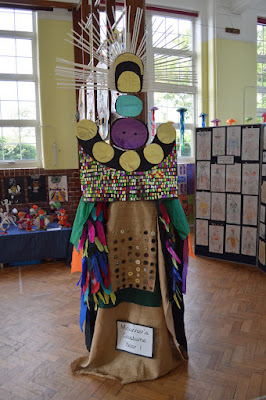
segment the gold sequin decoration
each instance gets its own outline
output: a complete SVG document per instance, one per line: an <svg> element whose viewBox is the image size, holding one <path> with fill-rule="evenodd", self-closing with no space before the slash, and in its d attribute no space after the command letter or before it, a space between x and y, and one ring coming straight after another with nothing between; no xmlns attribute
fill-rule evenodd
<svg viewBox="0 0 266 400"><path fill-rule="evenodd" d="M90 120L85 119L80 121L79 121L76 126L76 136L80 139L86 141L92 139L95 135L96 137L97 131L98 129L96 123Z"/></svg>
<svg viewBox="0 0 266 400"><path fill-rule="evenodd" d="M147 160L149 162L152 164L159 164L164 158L164 152L161 146L157 144L153 143L144 148L143 152L144 156Z"/></svg>
<svg viewBox="0 0 266 400"><path fill-rule="evenodd" d="M102 141L103 142L96 142L94 145L92 150L93 156L96 160L102 163L106 163L113 159L115 153L113 147L110 145Z"/></svg>
<svg viewBox="0 0 266 400"><path fill-rule="evenodd" d="M125 151L120 157L119 162L121 166L125 171L130 172L135 171L139 166L141 161L139 156L137 152L133 150L128 150L130 151Z"/></svg>
<svg viewBox="0 0 266 400"><path fill-rule="evenodd" d="M168 122L169 123L166 123L160 124L158 128L157 129L157 136L160 141L164 144L169 144L173 142L175 140L176 136L176 131L172 124Z"/></svg>

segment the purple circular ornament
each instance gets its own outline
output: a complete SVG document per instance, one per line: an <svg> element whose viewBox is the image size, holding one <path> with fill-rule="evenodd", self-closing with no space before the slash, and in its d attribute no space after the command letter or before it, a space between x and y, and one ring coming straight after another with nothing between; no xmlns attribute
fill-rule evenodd
<svg viewBox="0 0 266 400"><path fill-rule="evenodd" d="M135 150L140 148L144 146L148 139L148 131L146 125L141 121L137 119L131 118L122 118L117 120L112 124L111 131L111 139L114 145L126 150Z"/></svg>

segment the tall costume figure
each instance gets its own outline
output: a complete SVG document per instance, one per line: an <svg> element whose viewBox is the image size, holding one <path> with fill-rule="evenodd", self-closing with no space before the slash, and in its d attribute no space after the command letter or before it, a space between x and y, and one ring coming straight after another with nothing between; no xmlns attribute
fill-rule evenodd
<svg viewBox="0 0 266 400"><path fill-rule="evenodd" d="M80 66L77 73L86 74L85 85L91 89L96 81L101 86L124 94L116 99L116 112L122 117L111 123L109 144L102 140L96 124L90 120L82 120L77 125L77 136L80 147L80 172L82 196L74 223L71 240L74 245L72 271L82 270L80 281L81 291L80 326L85 329L85 340L89 355L72 362L72 371L79 374L94 374L117 379L123 383L157 378L176 367L183 359L187 359L187 344L184 326L184 307L183 294L186 290L186 279L190 241L188 224L178 197L176 143L176 131L171 123L164 123L159 126L151 144L148 128L138 117L142 110L142 102L136 94L148 90L146 60L147 33L136 50L136 34L129 40L129 32L121 34L111 28L109 36L99 50L101 59L106 61L108 69ZM137 9L135 21L141 20L142 10Z"/></svg>

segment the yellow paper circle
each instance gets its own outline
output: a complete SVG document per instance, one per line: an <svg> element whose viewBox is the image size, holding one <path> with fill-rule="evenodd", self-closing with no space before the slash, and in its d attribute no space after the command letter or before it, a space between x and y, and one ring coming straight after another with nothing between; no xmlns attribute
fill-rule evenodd
<svg viewBox="0 0 266 400"><path fill-rule="evenodd" d="M133 150L131 150L124 152L120 157L119 162L121 166L125 171L130 172L135 171L139 166L141 161L139 156L137 152Z"/></svg>
<svg viewBox="0 0 266 400"><path fill-rule="evenodd" d="M113 159L115 153L113 147L110 145L102 141L103 142L97 142L93 147L92 151L94 158L98 161L102 163L104 163L108 162Z"/></svg>
<svg viewBox="0 0 266 400"><path fill-rule="evenodd" d="M152 164L159 164L164 158L164 152L161 146L153 143L144 148L144 156L147 160L149 162Z"/></svg>
<svg viewBox="0 0 266 400"><path fill-rule="evenodd" d="M131 71L124 71L119 77L117 81L117 89L122 93L138 93L141 89L141 85L139 76L135 73Z"/></svg>
<svg viewBox="0 0 266 400"><path fill-rule="evenodd" d="M164 123L160 125L159 126L157 129L157 136L160 141L165 144L169 144L173 142L175 140L176 136L176 131L172 124L168 122L169 123Z"/></svg>
<svg viewBox="0 0 266 400"><path fill-rule="evenodd" d="M80 139L86 141L92 139L97 133L97 126L94 121L89 120L85 119L80 121L79 121L76 126L76 136Z"/></svg>

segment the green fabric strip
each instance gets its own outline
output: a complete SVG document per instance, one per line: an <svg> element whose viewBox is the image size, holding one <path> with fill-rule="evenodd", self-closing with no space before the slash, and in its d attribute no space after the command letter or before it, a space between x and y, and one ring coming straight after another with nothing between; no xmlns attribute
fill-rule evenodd
<svg viewBox="0 0 266 400"><path fill-rule="evenodd" d="M116 292L116 302L114 306L111 301L107 304L104 304L99 298L99 308L110 308L118 306L120 303L124 302L133 303L139 305L150 307L161 307L161 298L160 291L151 292L134 288L130 288L126 289L122 289Z"/></svg>
<svg viewBox="0 0 266 400"><path fill-rule="evenodd" d="M81 197L80 201L75 218L70 239L70 242L74 245L76 249L78 249L79 241L82 234L83 228L83 227L86 222L95 203L93 202L84 202L83 197Z"/></svg>
<svg viewBox="0 0 266 400"><path fill-rule="evenodd" d="M170 219L182 240L186 239L190 232L190 229L183 209L179 199L175 198L173 199L167 199L163 201L167 209Z"/></svg>

